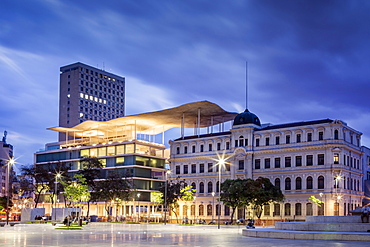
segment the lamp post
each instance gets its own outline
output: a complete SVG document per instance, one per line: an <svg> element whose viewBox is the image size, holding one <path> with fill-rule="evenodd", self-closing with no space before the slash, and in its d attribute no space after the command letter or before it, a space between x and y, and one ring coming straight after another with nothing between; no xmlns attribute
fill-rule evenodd
<svg viewBox="0 0 370 247"><path fill-rule="evenodd" d="M193 224L195 225L196 211L196 196L194 196L194 203L193 201L194 205L194 215Z"/></svg>
<svg viewBox="0 0 370 247"><path fill-rule="evenodd" d="M62 177L61 176L60 172L59 174L58 172L55 176L55 200L54 204L55 202L54 217L55 222L56 220L56 213L57 201L57 196L58 198L57 193L58 178Z"/></svg>
<svg viewBox="0 0 370 247"><path fill-rule="evenodd" d="M10 167L15 163L15 159L12 157L8 160L7 167L7 196L6 213L6 223L8 226L9 222L9 205L10 191Z"/></svg>
<svg viewBox="0 0 370 247"><path fill-rule="evenodd" d="M168 174L172 173L170 172L172 171L166 171L165 176L165 184L164 199L164 225L166 225L166 221L167 221L166 217L167 213L167 198L168 182Z"/></svg>
<svg viewBox="0 0 370 247"><path fill-rule="evenodd" d="M138 201L138 222L140 222L140 205L139 201L140 197L140 192L138 195L137 193Z"/></svg>
<svg viewBox="0 0 370 247"><path fill-rule="evenodd" d="M214 209L214 200L215 192L212 192L213 202L212 204L213 206ZM214 214L212 210L212 223L214 219Z"/></svg>

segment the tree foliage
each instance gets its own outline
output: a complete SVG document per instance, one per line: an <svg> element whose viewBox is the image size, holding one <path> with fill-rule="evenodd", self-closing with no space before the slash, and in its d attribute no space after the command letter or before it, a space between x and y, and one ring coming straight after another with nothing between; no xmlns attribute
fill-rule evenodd
<svg viewBox="0 0 370 247"><path fill-rule="evenodd" d="M255 211L258 218L260 218L263 210L263 205L273 202L282 201L284 197L280 189L272 184L268 178L260 177L255 180L251 179L228 179L221 183L221 192L220 199L224 204L232 209L231 222L233 222L233 217L236 209L239 208L251 205Z"/></svg>
<svg viewBox="0 0 370 247"><path fill-rule="evenodd" d="M67 200L73 203L77 203L89 201L90 197L89 187L86 183L86 178L81 174L75 174L73 178L73 181L69 183L62 181L59 182L64 185L64 192L65 192L67 196L66 197Z"/></svg>

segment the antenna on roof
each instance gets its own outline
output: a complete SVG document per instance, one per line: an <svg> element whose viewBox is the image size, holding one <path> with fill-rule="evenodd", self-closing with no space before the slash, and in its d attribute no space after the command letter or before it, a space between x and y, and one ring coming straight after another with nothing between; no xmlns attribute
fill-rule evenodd
<svg viewBox="0 0 370 247"><path fill-rule="evenodd" d="M248 108L248 63L246 60L246 96L245 94L246 99L245 106L247 110Z"/></svg>

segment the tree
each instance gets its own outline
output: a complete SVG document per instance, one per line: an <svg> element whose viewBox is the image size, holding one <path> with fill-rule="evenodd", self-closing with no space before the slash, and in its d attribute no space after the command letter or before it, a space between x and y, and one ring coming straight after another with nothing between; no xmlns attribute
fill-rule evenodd
<svg viewBox="0 0 370 247"><path fill-rule="evenodd" d="M252 203L254 209L256 213L257 218L260 219L263 209L263 205L266 205L272 202L277 202L282 201L284 200L284 196L281 190L277 187L272 184L268 178L260 177L259 177L252 183L250 188L247 190L251 192L251 198L248 202Z"/></svg>
<svg viewBox="0 0 370 247"><path fill-rule="evenodd" d="M100 172L103 167L103 165L100 160L94 157L86 157L82 159L80 163L82 168L78 173L83 175L85 179L85 181L88 186L90 191L94 190L94 188L96 184L96 179L98 179L100 174ZM90 204L90 200L88 200L87 203L87 217L89 216Z"/></svg>
<svg viewBox="0 0 370 247"><path fill-rule="evenodd" d="M32 179L33 181L33 188L30 188L31 192L34 192L35 198L34 200L35 204L35 208L37 208L39 202L41 197L41 194L47 192L49 189L49 181L51 177L51 175L48 171L48 170L41 166L36 166L34 165L30 167L23 167L21 168L22 172L23 175L28 177Z"/></svg>
<svg viewBox="0 0 370 247"><path fill-rule="evenodd" d="M185 201L186 202L186 206L188 207L187 202L192 201L194 201L194 193L196 193L196 189L193 189L193 187L189 185L187 185L182 189L180 191L181 199ZM187 212L186 213L187 215Z"/></svg>
<svg viewBox="0 0 370 247"><path fill-rule="evenodd" d="M133 186L131 182L125 176L121 176L118 172L112 172L108 174L107 180L100 181L95 184L94 190L91 194L92 201L101 201L105 202L105 209L108 216L109 214L109 209L117 198L122 201L129 201L132 196L132 190Z"/></svg>
<svg viewBox="0 0 370 247"><path fill-rule="evenodd" d="M249 184L250 184L254 181L251 179L228 179L221 183L221 188L220 201L222 201L224 205L229 206L232 210L232 212L230 218L230 222L233 223L234 216L236 209L245 206L251 199L248 194L249 189L247 190Z"/></svg>
<svg viewBox="0 0 370 247"><path fill-rule="evenodd" d="M177 201L181 198L183 194L181 191L185 184L185 180L180 180L179 177L174 180L171 180L167 183L167 187L165 183L161 186L159 190L162 194L162 202L167 205L167 208L170 208L170 212L171 211L175 214L177 223L178 223L178 216L175 209L179 206L178 205ZM164 198L165 196L166 194L166 198Z"/></svg>
<svg viewBox="0 0 370 247"><path fill-rule="evenodd" d="M63 185L64 185L64 192L65 192L67 196L66 197L70 202L75 203L85 202L89 200L90 198L90 194L88 185L86 183L86 178L81 174L75 174L73 178L75 179L71 182L69 183L62 181L59 182Z"/></svg>

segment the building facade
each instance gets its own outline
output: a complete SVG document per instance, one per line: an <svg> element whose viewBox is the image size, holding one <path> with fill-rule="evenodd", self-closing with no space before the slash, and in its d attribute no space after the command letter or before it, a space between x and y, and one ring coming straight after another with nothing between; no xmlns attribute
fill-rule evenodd
<svg viewBox="0 0 370 247"><path fill-rule="evenodd" d="M87 120L102 121L106 121L124 116L125 114L125 78L91 66L78 62L60 68L60 85L59 108L59 126L64 127L72 127ZM65 140L64 133L59 133L59 141Z"/></svg>
<svg viewBox="0 0 370 247"><path fill-rule="evenodd" d="M262 217L264 221L289 220L304 220L305 216L318 215L347 215L350 211L361 205L364 196L363 189L363 153L361 149L361 133L348 126L344 121L327 119L314 121L298 122L276 125L262 124L256 115L247 110L235 117L230 131L192 136L185 136L170 142L170 164L172 176L179 176L196 189L196 200L189 205L182 202L179 208L179 215L197 219L217 219L219 212L222 223L230 220L231 213L229 208L221 204L218 211L219 182L227 179L268 177L273 184L281 189L285 197L283 202L269 204L264 206ZM235 218L256 218L252 208L240 208L237 212ZM314 196L324 202L323 206L319 207L307 198ZM220 155L228 159L226 165L219 170L218 160Z"/></svg>
<svg viewBox="0 0 370 247"><path fill-rule="evenodd" d="M11 181L15 174L12 166L11 165L9 170L8 168L9 162L14 156L13 155L13 146L6 141L7 133L8 132L4 131L4 135L1 141L0 142L0 197L7 196L9 191L9 186L11 187L12 186ZM9 171L9 175L8 177L8 173Z"/></svg>

